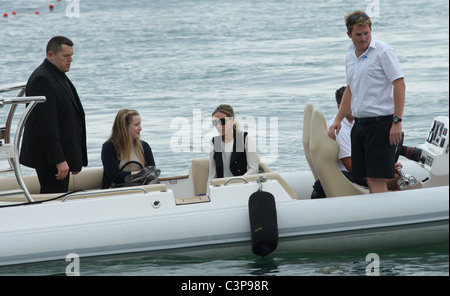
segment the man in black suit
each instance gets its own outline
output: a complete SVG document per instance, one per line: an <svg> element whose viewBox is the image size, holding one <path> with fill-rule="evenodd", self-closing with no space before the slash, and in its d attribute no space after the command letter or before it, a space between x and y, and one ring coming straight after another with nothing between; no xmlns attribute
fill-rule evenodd
<svg viewBox="0 0 450 296"><path fill-rule="evenodd" d="M41 187L41 193L48 193L67 192L69 183L69 173L76 174L81 171L82 166L87 166L87 152L85 118L85 113L75 87L65 74L70 68L73 52L73 42L66 37L56 36L49 41L46 48L47 56L43 63L34 71L27 82L26 91L26 96L46 96L46 102L37 104L31 113L26 123L20 155L20 163L36 170Z"/></svg>

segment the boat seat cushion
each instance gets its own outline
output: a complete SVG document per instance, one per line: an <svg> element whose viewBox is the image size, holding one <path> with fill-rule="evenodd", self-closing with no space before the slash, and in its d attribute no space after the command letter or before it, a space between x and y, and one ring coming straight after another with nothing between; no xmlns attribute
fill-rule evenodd
<svg viewBox="0 0 450 296"><path fill-rule="evenodd" d="M302 141L304 150L305 157L308 163L315 180L317 180L318 179L317 174L312 161L311 156L310 148L311 130L311 124L312 114L314 107L315 106L311 103L307 102L305 105L304 109L303 126Z"/></svg>
<svg viewBox="0 0 450 296"><path fill-rule="evenodd" d="M103 167L96 167L94 168L84 168L80 173L76 175L70 174L69 191L82 190L99 189L101 188L101 184L103 172ZM40 185L36 174L31 174L29 175L23 175L24 181L28 189L31 194L40 194ZM3 190L12 190L20 188L17 181L15 175L10 177L2 178L1 183L2 181L1 188Z"/></svg>
<svg viewBox="0 0 450 296"><path fill-rule="evenodd" d="M194 158L193 160L192 158L191 168L193 177L194 193L196 195L206 194L206 186L208 178L209 172L209 158Z"/></svg>
<svg viewBox="0 0 450 296"><path fill-rule="evenodd" d="M24 175L23 178L26 185L28 189L31 194L35 194L40 192L40 185L37 177L34 173L33 175ZM20 188L17 181L15 176L11 176L13 177L6 177L1 179L1 190L15 190Z"/></svg>
<svg viewBox="0 0 450 296"><path fill-rule="evenodd" d="M337 163L339 150L339 145L335 140L329 137L325 119L322 113L316 108L314 108L312 113L311 128L310 135L311 133L310 145L311 157L313 165L327 197L332 197L353 195L366 194L370 192L367 189L357 184L350 182L341 171Z"/></svg>
<svg viewBox="0 0 450 296"><path fill-rule="evenodd" d="M101 188L103 173L103 167L93 167L91 168L84 168L81 172L76 175L71 174L70 178L69 187L69 191L80 190L100 189Z"/></svg>
<svg viewBox="0 0 450 296"><path fill-rule="evenodd" d="M194 158L192 160L191 167L192 177L193 175L194 191L195 195L199 195L206 194L207 183L209 174L209 158ZM266 163L260 161L259 164L260 170L266 173L271 171Z"/></svg>

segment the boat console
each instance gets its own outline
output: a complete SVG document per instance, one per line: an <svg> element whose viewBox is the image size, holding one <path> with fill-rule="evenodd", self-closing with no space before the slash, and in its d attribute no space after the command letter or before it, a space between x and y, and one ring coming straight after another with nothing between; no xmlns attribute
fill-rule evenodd
<svg viewBox="0 0 450 296"><path fill-rule="evenodd" d="M424 144L420 145L419 148L422 149L422 158L424 159L423 166L431 173L435 175L449 175L449 139L448 135L449 129L449 118L445 116L439 116L434 119L432 124L427 138Z"/></svg>
<svg viewBox="0 0 450 296"><path fill-rule="evenodd" d="M422 181L421 184L426 186L424 187L448 184L449 168L449 118L445 116L439 116L434 119L429 131L428 136L424 144L414 147L403 146L399 147L399 154L418 163L426 170L430 173L430 177ZM406 189L418 183L413 177L407 177L401 171L400 173L401 177L398 182L400 189Z"/></svg>

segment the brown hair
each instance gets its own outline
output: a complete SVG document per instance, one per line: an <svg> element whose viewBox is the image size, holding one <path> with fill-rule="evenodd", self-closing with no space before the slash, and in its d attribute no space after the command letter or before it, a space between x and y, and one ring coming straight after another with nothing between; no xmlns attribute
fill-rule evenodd
<svg viewBox="0 0 450 296"><path fill-rule="evenodd" d="M340 105L342 100L343 95L346 88L346 86L342 86L342 87L337 90L336 89L335 95L336 101L338 105Z"/></svg>
<svg viewBox="0 0 450 296"><path fill-rule="evenodd" d="M361 11L355 11L351 13L350 13L345 16L345 22L347 29L348 33L352 33L353 27L354 25L361 26L369 26L370 29L372 24L370 18L365 12Z"/></svg>
<svg viewBox="0 0 450 296"><path fill-rule="evenodd" d="M225 104L221 104L213 111L212 115L213 117L216 113L220 112L224 114L228 117L234 117L234 112L233 108L229 105Z"/></svg>
<svg viewBox="0 0 450 296"><path fill-rule="evenodd" d="M229 105L225 104L221 104L212 112L212 116L213 116L217 113L220 112L226 115L226 117L229 117L234 119L235 115L233 108ZM239 130L239 124L236 122L238 121L234 121L233 127L234 129Z"/></svg>

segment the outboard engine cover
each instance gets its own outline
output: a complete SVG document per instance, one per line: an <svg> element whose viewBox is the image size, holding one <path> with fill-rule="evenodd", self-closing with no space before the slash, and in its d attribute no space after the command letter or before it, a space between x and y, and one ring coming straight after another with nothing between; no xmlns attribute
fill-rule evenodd
<svg viewBox="0 0 450 296"><path fill-rule="evenodd" d="M248 202L250 223L251 229L252 250L255 255L266 256L275 250L278 244L278 230L276 206L274 196L269 192L259 190L251 195Z"/></svg>

